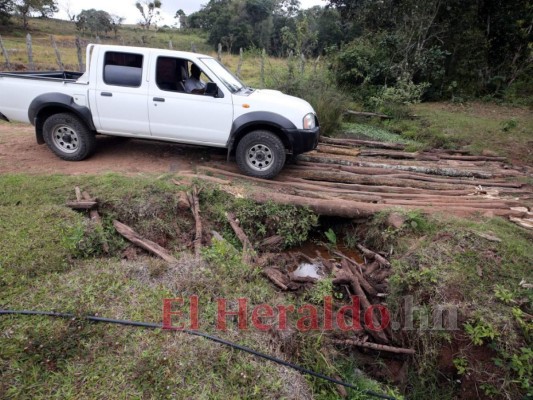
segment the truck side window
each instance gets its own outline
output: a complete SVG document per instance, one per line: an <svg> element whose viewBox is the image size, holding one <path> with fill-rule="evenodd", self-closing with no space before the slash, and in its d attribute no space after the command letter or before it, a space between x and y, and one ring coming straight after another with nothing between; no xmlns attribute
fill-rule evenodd
<svg viewBox="0 0 533 400"><path fill-rule="evenodd" d="M158 57L156 67L156 83L159 89L166 91L185 92L184 83L187 78L187 62L184 60L171 57Z"/></svg>
<svg viewBox="0 0 533 400"><path fill-rule="evenodd" d="M106 52L104 60L104 74L103 78L105 83L109 85L132 87L137 87L141 86L142 76L143 56L139 54L116 52Z"/></svg>

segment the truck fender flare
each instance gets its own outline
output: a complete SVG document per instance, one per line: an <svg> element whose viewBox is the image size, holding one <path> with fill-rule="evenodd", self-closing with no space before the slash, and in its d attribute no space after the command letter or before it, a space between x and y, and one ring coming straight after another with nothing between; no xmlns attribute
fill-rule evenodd
<svg viewBox="0 0 533 400"><path fill-rule="evenodd" d="M243 135L245 133L256 128L259 129L272 129L274 134L275 133L279 135L284 144L290 147L291 141L287 132L295 130L296 126L289 120L281 115L275 113L263 111L257 111L244 114L239 117L233 122L231 132L228 140L226 146L228 150L228 156L234 148L235 144Z"/></svg>
<svg viewBox="0 0 533 400"><path fill-rule="evenodd" d="M37 143L42 144L44 143L43 132L43 128L45 117L61 112L70 112L77 116L86 123L90 130L96 130L93 122L91 110L87 107L76 104L72 96L61 93L46 93L36 97L31 103L28 110L28 116L30 121L35 126ZM42 112L48 110L47 109L51 111L44 114Z"/></svg>

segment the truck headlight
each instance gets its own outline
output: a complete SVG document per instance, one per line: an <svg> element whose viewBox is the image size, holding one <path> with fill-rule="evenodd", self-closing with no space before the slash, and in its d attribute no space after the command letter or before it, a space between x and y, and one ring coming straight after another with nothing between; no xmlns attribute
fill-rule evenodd
<svg viewBox="0 0 533 400"><path fill-rule="evenodd" d="M303 119L303 128L307 130L314 129L316 126L315 119L315 115L312 113L308 113Z"/></svg>

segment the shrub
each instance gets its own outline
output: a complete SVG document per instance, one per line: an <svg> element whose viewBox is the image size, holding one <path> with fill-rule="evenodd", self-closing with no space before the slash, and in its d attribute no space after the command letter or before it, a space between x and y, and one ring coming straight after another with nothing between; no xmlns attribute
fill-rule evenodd
<svg viewBox="0 0 533 400"><path fill-rule="evenodd" d="M280 90L287 94L302 98L309 102L313 107L318 117L321 128L321 135L330 136L340 128L342 115L347 106L349 100L348 96L330 77L329 72L321 68L314 68L312 72L303 73L298 73L297 68L294 61L289 61L288 68L281 71L274 71L266 82L266 86L271 89Z"/></svg>

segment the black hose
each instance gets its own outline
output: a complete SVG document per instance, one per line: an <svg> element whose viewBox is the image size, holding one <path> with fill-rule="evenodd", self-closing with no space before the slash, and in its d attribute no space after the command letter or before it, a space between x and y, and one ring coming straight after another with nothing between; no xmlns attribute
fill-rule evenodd
<svg viewBox="0 0 533 400"><path fill-rule="evenodd" d="M327 376L269 355L235 343L198 331L184 329L178 331L192 335L199 336L218 343L246 352L253 355L293 369L305 374L309 375L352 389L356 390L366 395L389 400L397 400L393 397L368 390L361 390L356 386ZM63 318L74 318L83 319L91 321L154 329L173 330L164 328L163 324L124 320L120 320L94 316L77 316L73 314L43 311L15 310L0 310L0 315L34 315L49 316Z"/></svg>

